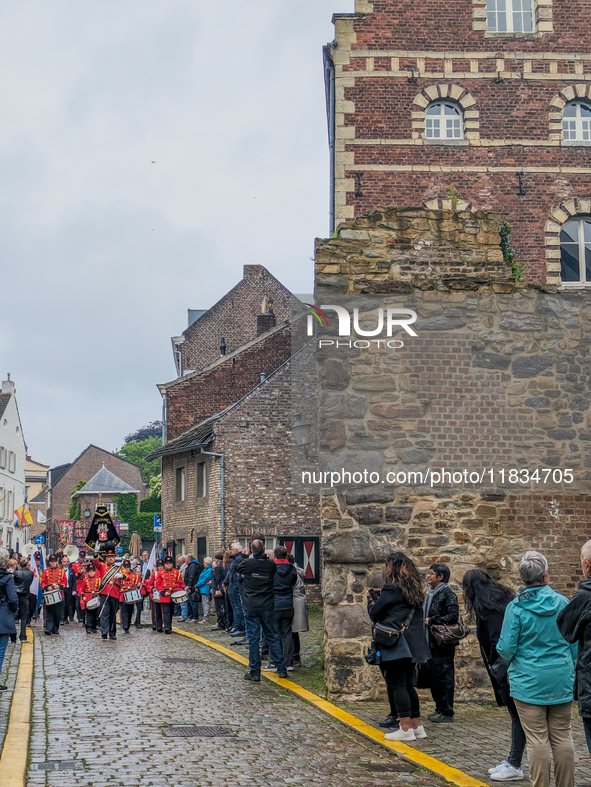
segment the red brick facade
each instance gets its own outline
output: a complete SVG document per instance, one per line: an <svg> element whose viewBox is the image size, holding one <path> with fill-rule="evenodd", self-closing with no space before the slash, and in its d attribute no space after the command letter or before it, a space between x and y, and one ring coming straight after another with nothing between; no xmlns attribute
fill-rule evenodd
<svg viewBox="0 0 591 787"><path fill-rule="evenodd" d="M513 226L511 241L521 263L527 265L526 280L560 284L560 257L556 228L571 215L591 213L591 160L588 145L563 140L561 112L566 102L576 99L591 106L590 1L536 3L535 33L497 34L486 31L486 3L459 0L450 7L433 0L418 5L405 0L356 0L357 14L335 16L336 42L327 48L328 58L334 64L335 194L336 225L379 205L450 207L450 186L455 187L454 196L475 209L499 211ZM462 139L447 141L426 138L425 109L432 101L445 100L458 108L462 116ZM562 203L581 200L561 214Z"/></svg>
<svg viewBox="0 0 591 787"><path fill-rule="evenodd" d="M227 355L231 354L257 337L257 318L270 302L278 325L287 322L293 313L301 308L300 302L265 268L259 265L244 265L244 278L236 286L186 330L182 336L183 341L177 345L181 361L180 375L192 370L200 371L220 358L220 342L224 338Z"/></svg>

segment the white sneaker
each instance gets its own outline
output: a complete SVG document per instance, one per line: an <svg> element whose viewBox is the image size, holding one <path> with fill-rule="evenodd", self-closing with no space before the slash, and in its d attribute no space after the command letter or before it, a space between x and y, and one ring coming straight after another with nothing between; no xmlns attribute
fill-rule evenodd
<svg viewBox="0 0 591 787"><path fill-rule="evenodd" d="M416 739L421 739L426 738L428 737L423 725L420 725L420 726L414 729L414 731Z"/></svg>
<svg viewBox="0 0 591 787"><path fill-rule="evenodd" d="M286 669L289 673L289 671L294 671L294 667L292 666L287 666Z"/></svg>
<svg viewBox="0 0 591 787"><path fill-rule="evenodd" d="M497 781L506 781L523 780L524 778L523 770L520 768L516 768L507 763L504 767L500 768L491 774L490 775L490 779Z"/></svg>
<svg viewBox="0 0 591 787"><path fill-rule="evenodd" d="M399 729L386 734L385 737L386 740L411 741L415 741L416 739L415 731L411 728L405 732L401 727Z"/></svg>
<svg viewBox="0 0 591 787"><path fill-rule="evenodd" d="M272 664L268 664L262 667L262 671L277 672L277 668L273 665Z"/></svg>
<svg viewBox="0 0 591 787"><path fill-rule="evenodd" d="M505 767L509 763L505 760L500 763L499 764L488 769L488 773L491 774Z"/></svg>

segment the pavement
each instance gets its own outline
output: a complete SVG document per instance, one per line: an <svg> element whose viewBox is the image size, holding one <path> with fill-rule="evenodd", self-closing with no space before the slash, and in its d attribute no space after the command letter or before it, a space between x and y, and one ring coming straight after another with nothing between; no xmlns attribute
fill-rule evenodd
<svg viewBox="0 0 591 787"><path fill-rule="evenodd" d="M392 787L396 785L442 786L440 779L397 758L394 754L353 731L277 684L264 679L259 685L244 681L245 668L210 648L183 636L156 634L149 627L126 635L119 633L115 643L87 634L76 624L61 629L60 637L44 637L36 627L33 717L27 787L203 787L230 787L305 784L327 787ZM211 737L183 737L187 732L208 732L194 727L216 728Z"/></svg>
<svg viewBox="0 0 591 787"><path fill-rule="evenodd" d="M0 685L8 685L8 691L0 693L0 751L4 743L9 716L8 710L9 710L14 692L18 666L20 658L21 646L19 643L9 643L0 675Z"/></svg>

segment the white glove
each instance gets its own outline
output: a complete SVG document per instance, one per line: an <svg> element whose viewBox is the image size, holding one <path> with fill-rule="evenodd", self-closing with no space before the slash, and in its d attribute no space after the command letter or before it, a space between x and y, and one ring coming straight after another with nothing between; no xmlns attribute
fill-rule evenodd
<svg viewBox="0 0 591 787"><path fill-rule="evenodd" d="M115 576L116 579L120 579L123 578L124 575L121 573L117 573Z"/></svg>
<svg viewBox="0 0 591 787"><path fill-rule="evenodd" d="M77 595L77 592L76 591L72 591L72 595L75 596Z"/></svg>

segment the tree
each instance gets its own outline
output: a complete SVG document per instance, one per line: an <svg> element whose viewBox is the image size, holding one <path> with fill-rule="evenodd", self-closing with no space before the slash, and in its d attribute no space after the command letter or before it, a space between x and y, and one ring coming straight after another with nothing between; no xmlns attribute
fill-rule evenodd
<svg viewBox="0 0 591 787"><path fill-rule="evenodd" d="M143 480L146 485L150 485L151 479L155 476L161 473L161 460L159 459L152 462L147 462L145 457L162 447L161 437L153 436L139 441L126 442L115 454L138 466L141 471Z"/></svg>
<svg viewBox="0 0 591 787"><path fill-rule="evenodd" d="M69 507L68 516L69 520L74 521L79 521L82 519L81 512L80 498L71 498ZM77 491L84 487L87 481L82 480L77 483L75 487L72 491L72 494Z"/></svg>
<svg viewBox="0 0 591 787"><path fill-rule="evenodd" d="M150 438L162 438L163 429L163 425L161 421L155 421L127 435L124 440L124 444L142 442Z"/></svg>

